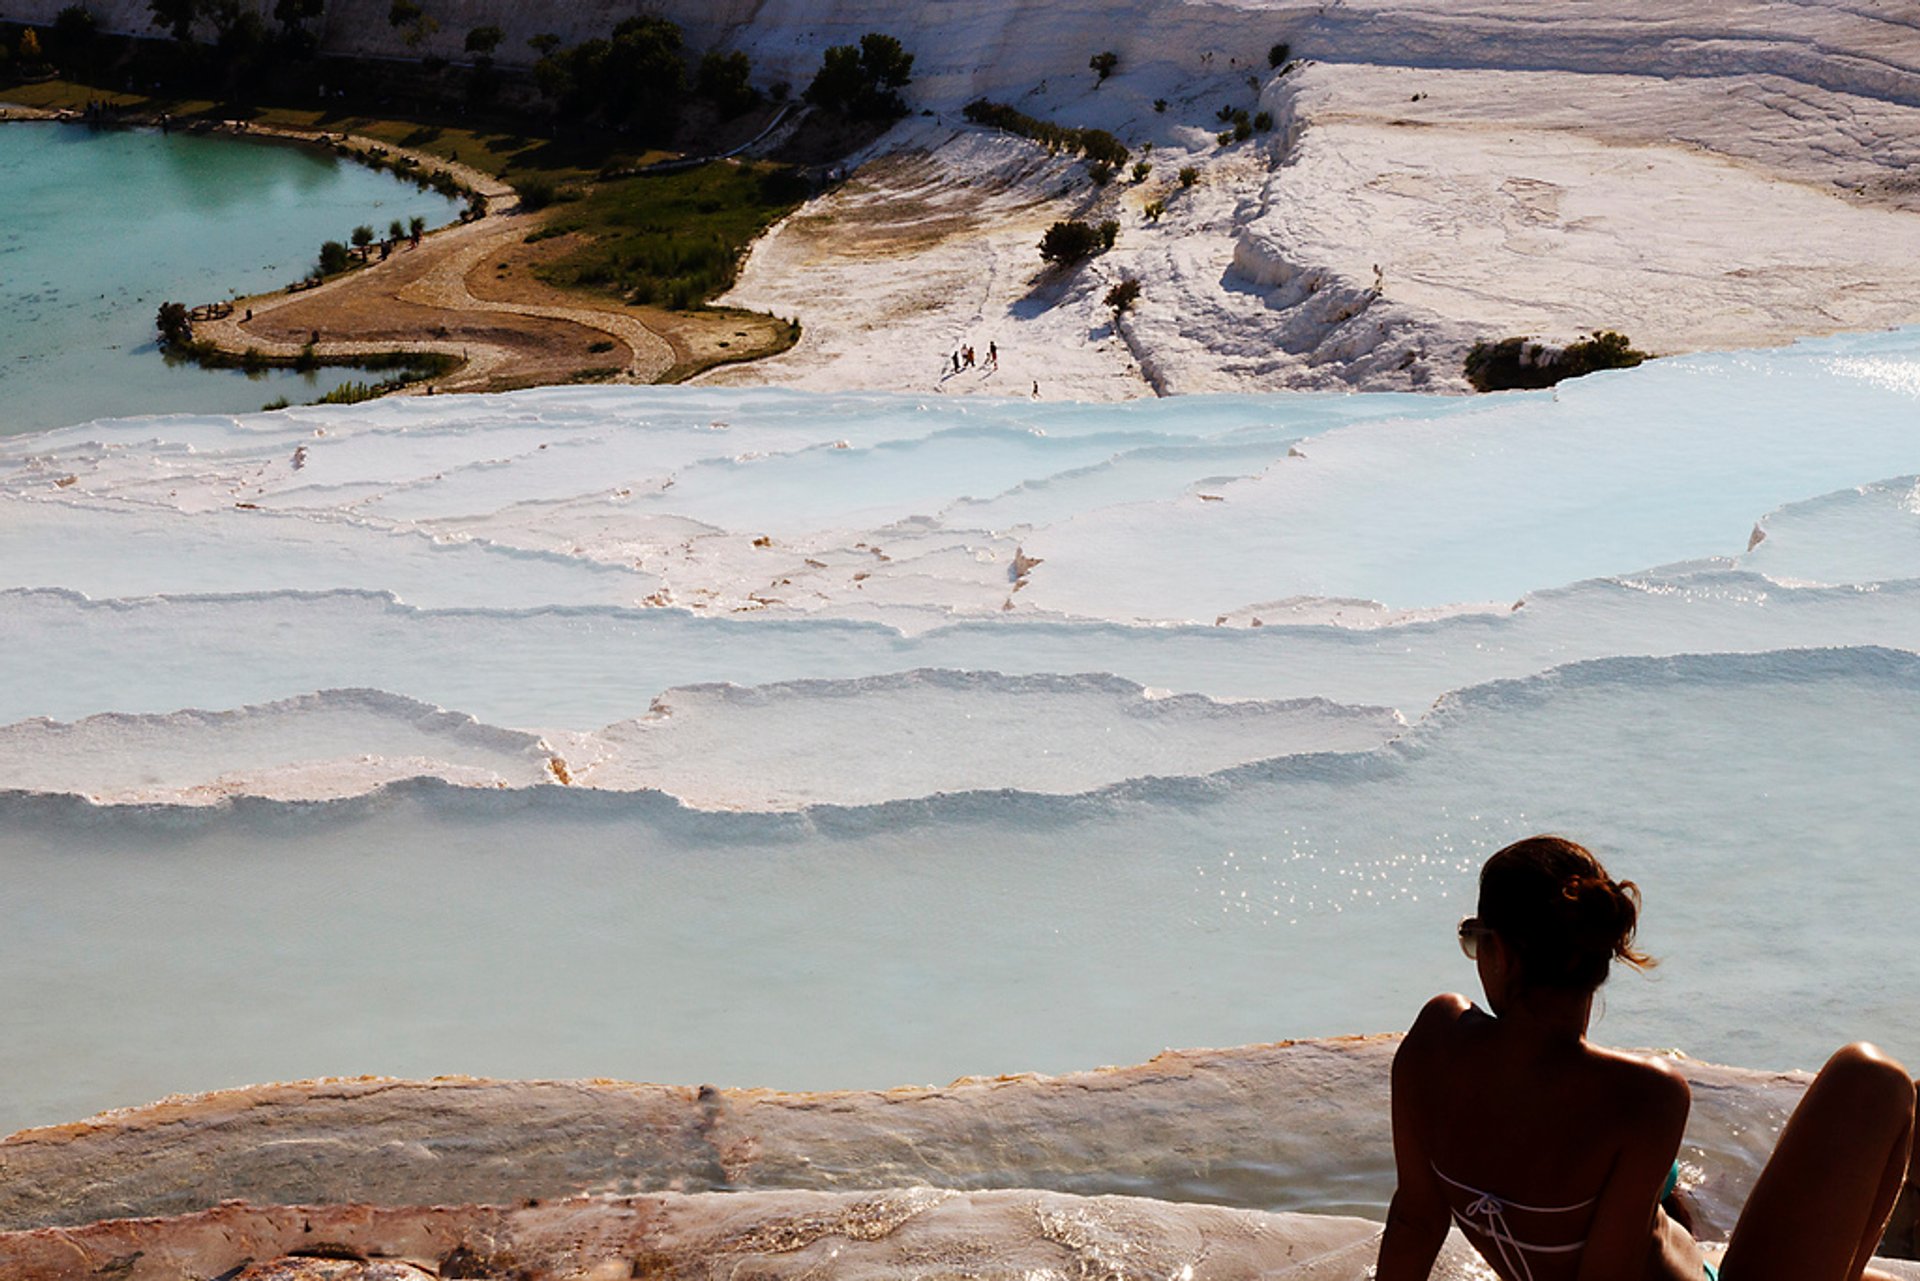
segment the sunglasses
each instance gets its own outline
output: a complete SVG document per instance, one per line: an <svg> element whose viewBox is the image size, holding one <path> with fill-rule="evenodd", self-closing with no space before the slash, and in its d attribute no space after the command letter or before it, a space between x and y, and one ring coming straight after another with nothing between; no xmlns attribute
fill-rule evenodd
<svg viewBox="0 0 1920 1281"><path fill-rule="evenodd" d="M1493 933L1491 927L1486 926L1475 916L1468 916L1461 919L1457 928L1458 938L1462 952L1469 960L1477 960L1481 940L1484 936Z"/></svg>

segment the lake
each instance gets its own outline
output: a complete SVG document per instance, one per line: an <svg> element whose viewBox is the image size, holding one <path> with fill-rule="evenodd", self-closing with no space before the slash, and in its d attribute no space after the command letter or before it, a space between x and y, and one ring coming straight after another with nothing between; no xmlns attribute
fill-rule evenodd
<svg viewBox="0 0 1920 1281"><path fill-rule="evenodd" d="M161 301L200 303L266 291L309 274L323 240L346 240L355 226L367 223L382 233L392 221L421 216L433 227L450 221L459 207L445 197L313 147L146 130L98 131L71 124L28 122L0 126L0 435L131 413L255 410L278 397L304 403L366 373L349 369L256 374L167 362L155 343L154 318Z"/></svg>

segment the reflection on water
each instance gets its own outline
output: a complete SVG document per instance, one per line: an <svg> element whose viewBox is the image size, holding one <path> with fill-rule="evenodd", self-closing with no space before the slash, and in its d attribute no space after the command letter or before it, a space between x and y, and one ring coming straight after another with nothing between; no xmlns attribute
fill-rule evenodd
<svg viewBox="0 0 1920 1281"><path fill-rule="evenodd" d="M451 217L452 202L393 177L340 161L328 151L249 140L137 131L95 132L76 125L9 123L0 137L0 434L138 412L250 410L271 399L310 400L365 372L346 370L255 375L161 362L153 340L153 317L162 300L199 302L268 290L306 274L323 239L346 239L354 226L422 216L436 226Z"/></svg>

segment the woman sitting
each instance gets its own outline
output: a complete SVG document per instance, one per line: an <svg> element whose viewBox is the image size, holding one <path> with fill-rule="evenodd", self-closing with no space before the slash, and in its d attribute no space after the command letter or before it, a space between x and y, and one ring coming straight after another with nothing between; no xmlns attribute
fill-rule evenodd
<svg viewBox="0 0 1920 1281"><path fill-rule="evenodd" d="M1453 1222L1504 1281L1708 1281L1717 1275L1690 1232L1663 1208L1678 1174L1676 1158L1691 1101L1687 1082L1667 1061L1593 1046L1586 1039L1594 995L1616 959L1643 969L1654 961L1633 946L1640 896L1632 882L1615 882L1587 850L1559 837L1535 836L1493 854L1481 872L1478 911L1459 925L1461 948L1477 965L1487 1010L1451 993L1428 1001L1396 1054L1392 1075L1392 1118L1398 1182L1380 1251L1377 1281L1425 1281ZM1908 1167L1915 1089L1904 1067L1871 1046L1857 1043L1835 1053L1806 1091L1745 1205L1719 1268L1726 1281L1859 1281L1882 1233Z"/></svg>

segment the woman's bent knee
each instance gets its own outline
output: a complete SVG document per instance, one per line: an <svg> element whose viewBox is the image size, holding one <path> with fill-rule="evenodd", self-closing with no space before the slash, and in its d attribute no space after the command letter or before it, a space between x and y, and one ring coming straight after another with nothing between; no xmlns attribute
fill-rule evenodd
<svg viewBox="0 0 1920 1281"><path fill-rule="evenodd" d="M1844 1091L1855 1106L1877 1108L1894 1115L1911 1116L1915 1101L1914 1082L1903 1065L1870 1043L1855 1042L1836 1051L1816 1078L1825 1090Z"/></svg>

